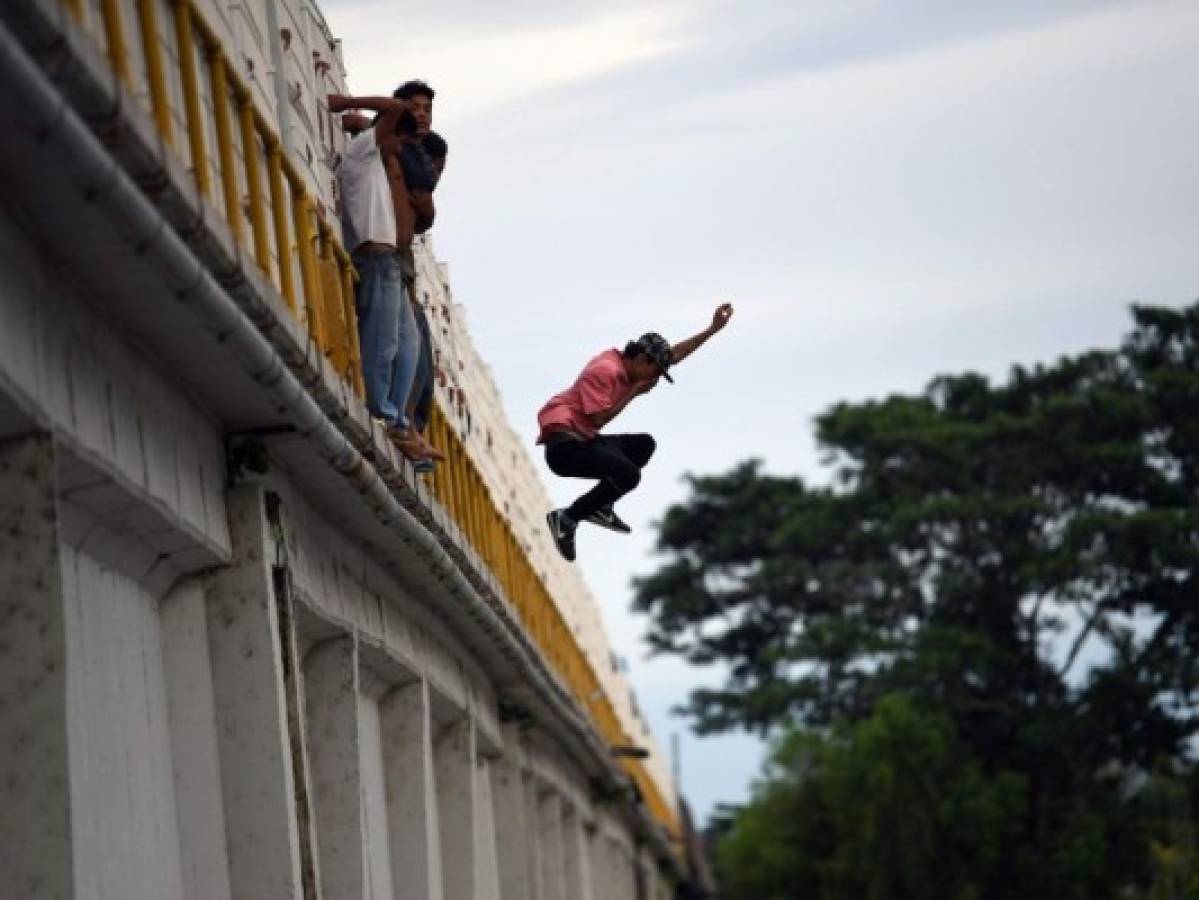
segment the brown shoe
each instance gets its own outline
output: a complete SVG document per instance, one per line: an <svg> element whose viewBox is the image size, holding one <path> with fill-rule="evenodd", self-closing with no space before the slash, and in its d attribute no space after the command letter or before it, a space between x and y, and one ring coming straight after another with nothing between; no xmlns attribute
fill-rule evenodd
<svg viewBox="0 0 1199 900"><path fill-rule="evenodd" d="M421 442L405 429L390 427L387 430L387 436L405 458L411 461L418 461L426 458L423 451Z"/></svg>
<svg viewBox="0 0 1199 900"><path fill-rule="evenodd" d="M441 451L425 439L423 435L418 432L411 432L412 436L419 441L425 454L425 458L436 461L443 461L447 458L445 453Z"/></svg>

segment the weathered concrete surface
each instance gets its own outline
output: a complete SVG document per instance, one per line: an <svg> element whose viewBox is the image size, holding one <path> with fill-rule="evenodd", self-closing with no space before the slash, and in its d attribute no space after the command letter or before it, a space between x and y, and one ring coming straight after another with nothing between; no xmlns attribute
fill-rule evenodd
<svg viewBox="0 0 1199 900"><path fill-rule="evenodd" d="M5 440L0 446L0 575L0 749L0 865L0 880L17 896L33 898L74 897L74 873L69 863L73 853L68 739L66 614L58 539L53 445L48 434L43 432Z"/></svg>
<svg viewBox="0 0 1199 900"><path fill-rule="evenodd" d="M301 896L300 843L291 743L288 731L280 624L267 552L272 548L261 488L247 487L230 491L229 502L231 533L235 550L232 565L213 576L206 590L207 629L212 667L218 744L233 896L279 900Z"/></svg>
<svg viewBox="0 0 1199 900"><path fill-rule="evenodd" d="M359 721L358 657L356 644L350 635L319 643L306 654L303 667L307 717L305 731L313 792L316 832L319 837L320 878L323 895L330 897L363 897L367 889L368 875L365 865L363 790L361 744Z"/></svg>
<svg viewBox="0 0 1199 900"><path fill-rule="evenodd" d="M203 581L194 578L177 586L162 602L163 660L170 660L167 669L167 690L171 752L178 802L179 835L185 900L229 900L231 894L217 727Z"/></svg>
<svg viewBox="0 0 1199 900"><path fill-rule="evenodd" d="M496 836L501 893L502 897L524 897L537 900L540 896L537 868L538 864L537 842L529 838L534 831L535 807L530 811L527 778L522 765L519 732L509 725L504 734L508 755L491 766L494 806L497 823Z"/></svg>
<svg viewBox="0 0 1199 900"><path fill-rule="evenodd" d="M393 879L396 900L440 900L444 895L441 862L442 857L439 812L434 783L434 759L430 694L427 682L422 679L405 685L393 687L380 702L381 735L383 742L390 853L393 870L399 877Z"/></svg>

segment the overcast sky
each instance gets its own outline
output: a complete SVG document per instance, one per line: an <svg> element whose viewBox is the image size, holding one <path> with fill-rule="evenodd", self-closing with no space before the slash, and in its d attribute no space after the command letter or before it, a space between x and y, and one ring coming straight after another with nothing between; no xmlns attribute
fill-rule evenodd
<svg viewBox="0 0 1199 900"><path fill-rule="evenodd" d="M695 739L668 709L712 674L644 656L644 623L629 613L629 580L654 568L651 523L669 503L684 498L683 472L721 472L747 456L762 457L772 471L822 478L811 419L833 402L919 391L935 373L976 370L1002 379L1013 362L1030 363L1116 342L1127 328L1129 302L1181 306L1199 297L1199 1L895 0L623 2L322 0L333 32L341 37L353 92L382 94L409 77L423 77L437 88L434 125L452 146L433 238L482 354L491 362L513 422L533 440L538 406L572 379L587 357L653 328L677 341L704 327L719 300L737 305L732 325L619 420L618 430L652 430L660 447L638 491L618 508L637 530L627 539L591 529L579 535L580 565L604 609L613 643L630 661L635 687L664 747L672 732L683 732L683 789L704 816L718 800L742 800L761 760L761 744L747 737ZM556 480L542 467L556 499L571 500L577 484Z"/></svg>

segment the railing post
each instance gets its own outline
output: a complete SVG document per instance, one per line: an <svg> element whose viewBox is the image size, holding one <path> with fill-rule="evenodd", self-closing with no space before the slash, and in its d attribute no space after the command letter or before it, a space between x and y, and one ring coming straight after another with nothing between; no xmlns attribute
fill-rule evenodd
<svg viewBox="0 0 1199 900"><path fill-rule="evenodd" d="M320 296L315 263L315 252L314 243L316 239L311 220L315 213L311 202L301 184L289 179L292 196L292 212L295 229L305 307L307 314L307 327L322 355L326 352L327 346L320 306Z"/></svg>
<svg viewBox="0 0 1199 900"><path fill-rule="evenodd" d="M442 435L441 424L441 411L438 403L434 402L431 406L429 424L429 430L436 445L443 448L447 446ZM433 493L435 497L442 506L446 507L445 492L445 467L448 463L448 459L434 467L433 476Z"/></svg>
<svg viewBox="0 0 1199 900"><path fill-rule="evenodd" d="M217 143L226 216L235 244L242 244L243 225L233 141L226 58L217 46L207 46L207 52Z"/></svg>
<svg viewBox="0 0 1199 900"><path fill-rule="evenodd" d="M321 318L326 341L325 354L331 360L336 371L346 377L345 367L347 358L344 343L344 332L339 333L338 320L341 315L340 292L340 278L336 271L328 238L330 233L324 223L318 217L313 241L315 248L314 256ZM339 296L335 303L332 295L335 290Z"/></svg>
<svg viewBox="0 0 1199 900"><path fill-rule="evenodd" d="M246 174L250 211L250 217L256 262L263 272L269 273L269 260L270 256L260 164L258 137L254 125L254 113L252 99L246 94L238 94L238 115Z"/></svg>
<svg viewBox="0 0 1199 900"><path fill-rule="evenodd" d="M346 322L349 357L352 385L355 393L360 399L365 396L362 368L360 343L357 325L355 294L353 278L354 269L349 257L342 254L338 259L343 309L343 316Z"/></svg>
<svg viewBox="0 0 1199 900"><path fill-rule="evenodd" d="M473 463L464 451L464 473L466 508L466 515L471 543L479 556L483 556L480 535L478 509L478 492Z"/></svg>
<svg viewBox="0 0 1199 900"><path fill-rule="evenodd" d="M464 447L459 436L451 429L454 450L453 487L455 499L454 507L455 511L455 517L464 535L469 538L469 524L467 512L466 477L464 451Z"/></svg>
<svg viewBox="0 0 1199 900"><path fill-rule="evenodd" d="M211 188L205 144L202 113L195 62L191 4L186 0L175 0L174 13L178 54L193 173L198 189L203 197L210 196Z"/></svg>
<svg viewBox="0 0 1199 900"><path fill-rule="evenodd" d="M277 140L273 140L267 149L268 176L269 180L279 274L280 291L293 315L298 315L292 266L290 230L288 226L288 206L282 161L282 150Z"/></svg>
<svg viewBox="0 0 1199 900"><path fill-rule="evenodd" d="M486 551L482 518L480 480L473 461L468 457L468 478L470 506L470 512L473 528L473 542L478 555L486 562Z"/></svg>
<svg viewBox="0 0 1199 900"><path fill-rule="evenodd" d="M161 40L158 29L157 8L157 0L137 0L137 6L147 73L152 112L157 129L164 143L169 147L173 146L173 131L168 90L166 81Z"/></svg>
<svg viewBox="0 0 1199 900"><path fill-rule="evenodd" d="M107 55L114 70L120 81L127 87L132 88L127 50L125 42L120 0L101 0L100 6L105 35Z"/></svg>
<svg viewBox="0 0 1199 900"><path fill-rule="evenodd" d="M486 566L490 569L491 565L488 549L486 513L482 481L477 469L472 463L472 489L473 505L476 521L477 543L477 549Z"/></svg>

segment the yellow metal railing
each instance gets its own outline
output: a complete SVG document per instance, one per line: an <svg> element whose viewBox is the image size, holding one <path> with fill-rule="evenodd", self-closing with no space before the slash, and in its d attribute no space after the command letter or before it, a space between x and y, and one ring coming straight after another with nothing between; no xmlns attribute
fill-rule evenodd
<svg viewBox="0 0 1199 900"><path fill-rule="evenodd" d="M312 340L359 397L364 395L352 290L354 269L333 228L323 219L298 170L285 155L279 137L254 104L249 86L229 61L218 33L207 23L194 0L135 0L137 41L130 41L121 0L100 0L100 15L105 53L120 81L136 95L147 97L149 111L165 145L182 155L182 147L176 139L170 84L176 80L182 100L187 157L199 194L220 207L234 240L270 279L295 315L302 316ZM162 13L169 18L175 54L163 50L168 36L158 30ZM82 23L86 7L77 0L62 0L73 16ZM129 48L138 47L145 81L135 71ZM215 135L215 162L209 159L208 137ZM219 184L219 196L214 196L213 164Z"/></svg>
<svg viewBox="0 0 1199 900"><path fill-rule="evenodd" d="M99 0L104 49L116 75L133 93L146 96L149 111L165 145L180 156L186 146L197 189L206 200L220 204L234 240L272 281L293 315L302 318L314 343L360 398L364 395L353 296L354 269L334 230L317 211L317 206L275 132L256 107L249 87L229 61L217 32L208 25L194 0L134 0L145 84L136 83L120 0ZM435 407L430 425L433 440L449 457L433 474L433 492L498 580L539 648L589 714L604 740L614 746L630 742L618 715L597 674L489 492L477 467L440 408ZM637 784L653 816L678 837L677 815L642 762L623 758L622 765ZM182 94L186 142L176 141L170 85L175 78ZM158 16L165 11L172 23L176 54L165 54ZM215 167L220 183L219 197L214 196L206 135L215 134ZM85 4L80 0L60 0L80 24L84 24Z"/></svg>

